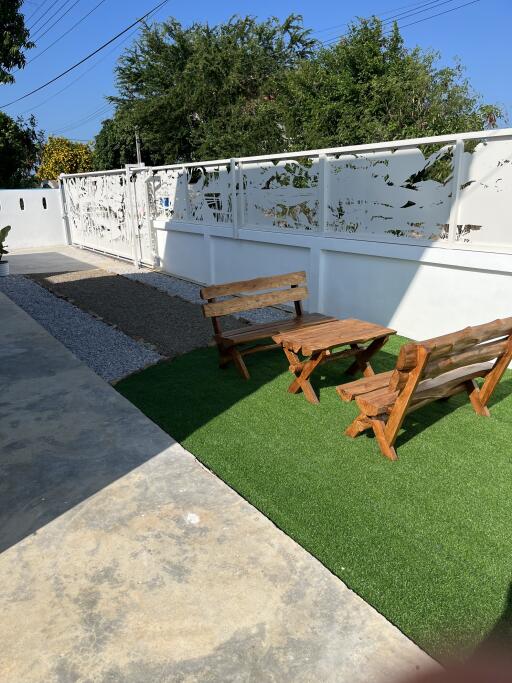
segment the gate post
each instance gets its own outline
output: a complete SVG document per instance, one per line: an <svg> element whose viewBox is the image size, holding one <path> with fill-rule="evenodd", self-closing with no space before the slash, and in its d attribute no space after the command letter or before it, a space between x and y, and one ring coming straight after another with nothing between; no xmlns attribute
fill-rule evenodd
<svg viewBox="0 0 512 683"><path fill-rule="evenodd" d="M154 267L160 267L160 260L158 248L158 242L156 232L154 225L154 213L152 207L152 203L149 186L153 179L153 172L150 166L148 169L148 174L143 183L144 191L144 201L145 205L144 210L146 224L151 251L151 256Z"/></svg>
<svg viewBox="0 0 512 683"><path fill-rule="evenodd" d="M132 252L134 265L138 268L140 268L140 261L137 249L137 242L138 238L137 233L137 222L135 214L134 203L132 194L130 165L125 165L125 178L127 206L127 219L128 219L132 235Z"/></svg>
<svg viewBox="0 0 512 683"><path fill-rule="evenodd" d="M64 174L60 174L59 179L59 192L61 211L61 217L64 228L66 238L66 242L68 245L72 244L72 239L68 216L67 209L63 179Z"/></svg>

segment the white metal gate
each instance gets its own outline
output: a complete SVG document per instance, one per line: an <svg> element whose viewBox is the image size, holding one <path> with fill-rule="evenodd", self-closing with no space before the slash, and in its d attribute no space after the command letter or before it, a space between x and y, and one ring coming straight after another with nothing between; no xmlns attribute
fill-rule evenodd
<svg viewBox="0 0 512 683"><path fill-rule="evenodd" d="M64 209L72 243L84 247L121 257L131 259L137 264L142 263L149 265L156 265L156 247L149 203L148 182L151 170L144 168L127 168L116 170L61 176L61 187Z"/></svg>

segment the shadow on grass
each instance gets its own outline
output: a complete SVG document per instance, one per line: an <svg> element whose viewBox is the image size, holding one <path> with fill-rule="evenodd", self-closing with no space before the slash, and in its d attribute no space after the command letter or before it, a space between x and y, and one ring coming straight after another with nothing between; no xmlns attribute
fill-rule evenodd
<svg viewBox="0 0 512 683"><path fill-rule="evenodd" d="M497 644L508 648L512 648L512 583L511 581L505 600L505 605L502 613L492 629L489 633L484 643L488 642L492 644Z"/></svg>
<svg viewBox="0 0 512 683"><path fill-rule="evenodd" d="M339 409L340 421L347 413L347 404L342 402L335 393L335 387L358 378L361 374L351 375L346 372L353 361L349 359L323 366L317 374L312 376L312 384L320 399L320 404L315 406L308 404L301 391L294 395L287 394L287 389L294 376L288 372L288 363L280 349L245 357L251 376L249 380L243 380L232 365L222 369L218 368L218 356L215 348L209 347L175 359L180 365L179 377L186 379L178 384L173 361L163 363L143 371L144 381L140 382L140 373L123 380L116 388L135 403L141 402L144 411L165 429L169 430L169 420L173 424L171 433L177 440L183 440L211 421L278 378L283 398L296 402L296 409L322 412L322 405L327 399L334 400ZM466 394L433 403L407 416L402 431L397 440L398 447L415 438L437 422L444 419L460 407L469 405ZM376 374L393 369L396 363L396 352L380 350L371 361ZM169 399L180 400L180 395L182 400L194 407L185 415L180 412L180 420L173 420L168 403ZM496 390L490 403L491 408L512 393L512 378L502 381ZM358 440L373 439L373 433L367 432L359 436ZM397 351L404 340L395 337L393 347ZM211 400L197 400L197 390L204 396L206 392ZM348 418L346 424L339 424L342 430L350 424L352 417ZM475 415L475 419L485 419Z"/></svg>

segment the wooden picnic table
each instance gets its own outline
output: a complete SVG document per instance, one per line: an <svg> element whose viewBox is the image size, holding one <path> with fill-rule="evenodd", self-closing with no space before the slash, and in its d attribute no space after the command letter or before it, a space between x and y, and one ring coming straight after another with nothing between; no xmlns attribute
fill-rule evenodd
<svg viewBox="0 0 512 683"><path fill-rule="evenodd" d="M386 343L390 335L397 334L395 330L372 323L355 319L345 319L313 325L302 329L285 331L272 337L275 342L281 345L290 364L289 371L296 376L287 390L291 393L296 393L302 390L309 403L318 404L319 400L310 382L311 375L317 367L325 363L353 356L354 361L347 371L351 375L360 369L366 378L375 374L369 362L371 358ZM339 347L350 347L335 351ZM300 360L299 353L305 358Z"/></svg>

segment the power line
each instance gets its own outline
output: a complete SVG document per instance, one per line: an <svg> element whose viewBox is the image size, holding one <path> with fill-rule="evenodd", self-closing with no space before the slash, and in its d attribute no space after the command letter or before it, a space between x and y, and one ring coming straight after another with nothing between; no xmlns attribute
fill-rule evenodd
<svg viewBox="0 0 512 683"><path fill-rule="evenodd" d="M48 1L49 0L44 0L38 5L36 5L36 9L29 15L25 18L25 23L27 23L33 16L39 12ZM27 0L25 0L26 3Z"/></svg>
<svg viewBox="0 0 512 683"><path fill-rule="evenodd" d="M412 4L406 5L389 10L376 16L384 20L383 23L388 22L403 15L407 15L414 9L421 7L425 9L418 10L418 12L427 11L429 5L435 5L441 2L441 0L430 0L427 2L421 1L423 2L417 2ZM313 35L324 32L343 27L349 27L351 22L331 26L314 32ZM384 18L386 17L394 12L403 9L407 10L386 19ZM452 2L456 0L445 0L448 2Z"/></svg>
<svg viewBox="0 0 512 683"><path fill-rule="evenodd" d="M42 38L57 24L81 1L79 0L75 0L75 2L63 13L42 33L37 33L37 35L33 37L33 41L38 41ZM40 28L44 28L45 24Z"/></svg>
<svg viewBox="0 0 512 683"><path fill-rule="evenodd" d="M84 15L68 29L49 45L44 49L38 53L32 58L26 62L27 65L31 63L37 59L45 53L50 49L63 38L67 35L72 31L86 19L103 4L107 0L100 0L91 10Z"/></svg>
<svg viewBox="0 0 512 683"><path fill-rule="evenodd" d="M138 31L138 27L132 31L118 44L108 51L98 60L85 70L76 78L52 95L36 105L32 106L21 112L22 116L37 109L53 100L56 97L71 87L88 73L94 69L119 47L123 44Z"/></svg>
<svg viewBox="0 0 512 683"><path fill-rule="evenodd" d="M414 25L423 21L437 17L465 7L481 1L479 0L471 0L471 1L450 9L443 11L420 20L417 20L408 24L401 25L399 28L403 28Z"/></svg>
<svg viewBox="0 0 512 683"><path fill-rule="evenodd" d="M471 0L471 1L429 16L406 24L402 24L397 27L400 29L414 25L445 14L456 10L461 9L467 6L480 2L480 0ZM322 43L324 45L330 45L338 41L348 34L342 34ZM440 4L447 4L445 3L453 0L444 0L446 1ZM390 20L388 20L382 24L389 23ZM386 32L390 34L390 31Z"/></svg>
<svg viewBox="0 0 512 683"><path fill-rule="evenodd" d="M148 16L167 3L170 0L163 0L154 7L154 8L138 19L133 22L127 27L82 59L67 69L45 83L29 92L7 103L0 106L4 108L20 101L39 91L63 77L91 58L139 23L145 20Z"/></svg>
<svg viewBox="0 0 512 683"><path fill-rule="evenodd" d="M67 124L58 129L51 134L64 133L68 131L68 130L72 130L86 123L95 118L103 116L106 112L113 108L113 104L109 103L103 105L99 108L72 124Z"/></svg>
<svg viewBox="0 0 512 683"><path fill-rule="evenodd" d="M66 90L88 73L119 47L131 38L139 29L135 28L117 45L113 49L108 51L103 57L81 74L74 80L52 96L48 98L38 105L22 112L22 115L45 104L65 90ZM58 132L64 132L67 130L72 130L92 120L96 117L101 117L109 107L114 107L109 103L102 112L103 107L100 108L86 117L86 121L81 120L75 124L75 122L68 124L58 129ZM155 9L151 14L155 14L159 9Z"/></svg>
<svg viewBox="0 0 512 683"><path fill-rule="evenodd" d="M431 0L428 2L420 4L421 9L409 10L390 17L382 21L382 25L386 26L398 20L405 20L412 16L423 13L449 3L457 1L458 0ZM343 36L336 36L325 41L321 44L331 44Z"/></svg>
<svg viewBox="0 0 512 683"><path fill-rule="evenodd" d="M28 30L31 32L36 27L39 22L45 18L45 14L42 14L33 24L28 27ZM59 0L54 0L51 4L46 10L46 14L47 13L53 9L54 6L58 4Z"/></svg>

